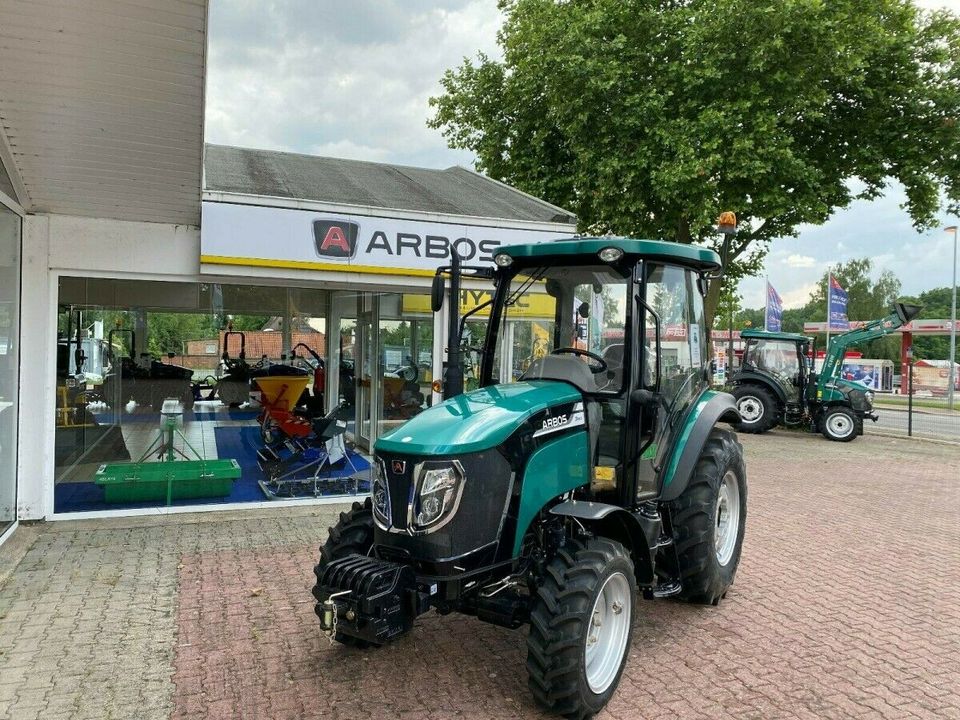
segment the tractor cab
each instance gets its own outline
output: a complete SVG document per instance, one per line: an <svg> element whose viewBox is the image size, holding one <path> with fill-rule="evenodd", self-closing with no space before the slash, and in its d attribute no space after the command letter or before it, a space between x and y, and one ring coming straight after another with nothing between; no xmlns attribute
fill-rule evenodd
<svg viewBox="0 0 960 720"><path fill-rule="evenodd" d="M743 330L740 336L746 342L740 370L733 376L733 382L739 386L751 383L765 388L776 401L776 406L784 416L799 421L803 414L807 391L814 368L809 354L814 339L799 334L753 330ZM764 399L752 395L739 401L738 408L745 422L760 420L762 415L770 409L771 403L764 404Z"/></svg>
<svg viewBox="0 0 960 720"><path fill-rule="evenodd" d="M548 243L500 247L494 256L495 268L462 266L453 248L451 266L439 269L433 288L433 310L447 306L450 323L444 400L377 439L371 498L341 516L322 548L313 592L322 629L333 639L349 645L381 645L413 629L415 618L428 611L458 612L513 629L529 624L527 667L534 696L541 705L562 715L582 717L598 712L613 694L627 658L638 590L647 598L674 596L694 602L717 605L732 583L740 555L746 510L746 480L741 448L733 432L716 425L740 420L732 396L711 391L704 309L708 281L721 270L718 255L705 248L664 242L615 238L572 238ZM458 318L461 279L493 283L492 299ZM482 346L462 348L466 322L486 306L488 316ZM463 352L475 353L478 388L463 393Z"/></svg>

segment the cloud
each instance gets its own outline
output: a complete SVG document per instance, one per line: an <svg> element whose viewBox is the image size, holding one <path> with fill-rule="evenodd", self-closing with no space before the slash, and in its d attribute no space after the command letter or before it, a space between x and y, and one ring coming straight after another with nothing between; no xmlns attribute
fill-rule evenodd
<svg viewBox="0 0 960 720"><path fill-rule="evenodd" d="M795 254L791 254L786 258L785 263L787 265L794 268L813 268L817 263L816 259L810 256Z"/></svg>
<svg viewBox="0 0 960 720"><path fill-rule="evenodd" d="M435 167L473 164L471 154L449 150L439 132L425 126L430 115L429 96L439 94L443 72L481 51L499 58L496 37L502 19L494 1L486 0L354 0L348 4L331 0L299 0L288 2L253 0L215 1L211 3L208 66L206 136L209 142Z"/></svg>
<svg viewBox="0 0 960 720"><path fill-rule="evenodd" d="M811 295L817 288L817 283L811 283L791 289L781 295L784 309L794 309L802 307L809 301Z"/></svg>

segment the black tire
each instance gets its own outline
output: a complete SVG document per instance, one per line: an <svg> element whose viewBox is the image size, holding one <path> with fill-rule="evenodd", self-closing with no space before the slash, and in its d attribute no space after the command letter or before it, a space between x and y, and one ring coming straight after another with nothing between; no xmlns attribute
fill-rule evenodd
<svg viewBox="0 0 960 720"><path fill-rule="evenodd" d="M374 542L374 524L372 512L372 500L367 497L363 504L354 501L350 511L340 513L339 519L335 526L329 528L328 538L320 548L320 560L313 570L318 582L323 569L330 561L354 554L367 555ZM370 646L368 642L337 632L334 638L337 642L351 647L362 648ZM314 585L313 594L317 602L315 610L318 616L322 616L322 606L320 601L318 585Z"/></svg>
<svg viewBox="0 0 960 720"><path fill-rule="evenodd" d="M714 427L702 451L689 483L679 498L668 504L682 589L678 598L697 603L717 605L733 583L740 557L745 527L747 504L747 483L742 448L733 431ZM718 534L722 532L720 524L721 485L729 482L735 483L736 491L735 500L731 496L733 486L724 492L728 520L736 523L736 534L721 561L717 540ZM737 506L736 520L732 520L732 503Z"/></svg>
<svg viewBox="0 0 960 720"><path fill-rule="evenodd" d="M834 406L826 409L820 423L820 431L826 439L837 442L850 442L863 432L862 420L849 408L842 406Z"/></svg>
<svg viewBox="0 0 960 720"><path fill-rule="evenodd" d="M569 541L548 564L546 574L533 602L527 655L528 685L537 703L547 710L572 718L589 717L602 709L616 690L629 654L636 596L636 586L633 564L627 551L620 543L604 538L591 538L584 543L574 540ZM629 589L629 610L625 644L619 664L610 684L599 693L590 688L586 670L587 642L590 622L598 596L608 581L618 574L625 578Z"/></svg>
<svg viewBox="0 0 960 720"><path fill-rule="evenodd" d="M770 390L763 386L755 383L749 383L736 386L732 393L736 401L738 410L744 419L734 425L735 429L742 432L758 434L766 432L778 425L782 414L780 403Z"/></svg>

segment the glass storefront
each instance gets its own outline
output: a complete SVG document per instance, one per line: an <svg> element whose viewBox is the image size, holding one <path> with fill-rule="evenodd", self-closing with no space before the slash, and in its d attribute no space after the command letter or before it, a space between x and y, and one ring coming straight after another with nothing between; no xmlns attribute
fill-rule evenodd
<svg viewBox="0 0 960 720"><path fill-rule="evenodd" d="M16 520L18 382L19 378L19 347L21 218L0 204L0 534Z"/></svg>
<svg viewBox="0 0 960 720"><path fill-rule="evenodd" d="M370 449L378 436L425 409L431 400L434 319L427 296L282 287L61 277L59 284L54 509L56 513L216 503L235 503L351 496L370 492Z"/></svg>

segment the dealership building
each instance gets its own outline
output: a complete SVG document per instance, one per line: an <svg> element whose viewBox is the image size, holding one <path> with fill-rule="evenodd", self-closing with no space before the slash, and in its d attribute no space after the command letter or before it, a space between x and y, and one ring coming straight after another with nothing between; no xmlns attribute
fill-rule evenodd
<svg viewBox="0 0 960 720"><path fill-rule="evenodd" d="M443 374L446 318L430 309L430 281L437 267L448 264L451 243L470 264L488 264L499 244L548 241L575 233L576 220L569 212L461 167L439 170L203 144L207 4L202 0L157 7L118 0L94 0L80 9L65 0L39 5L0 1L0 68L0 419L0 533L7 538L18 521L339 501L368 491L369 451L379 434L439 400L433 382ZM308 375L308 391L331 415L336 449L309 483L272 484L263 462L259 407L248 400L246 375L260 367L298 363ZM191 491L140 492L128 467L146 465L168 452L190 461L229 460L236 470L207 493L202 468L184 484ZM464 308L482 304L486 288L468 285L460 300ZM166 398L177 398L183 414L162 415ZM479 335L486 321L481 310L473 317ZM503 358L502 373L511 373L511 358Z"/></svg>

